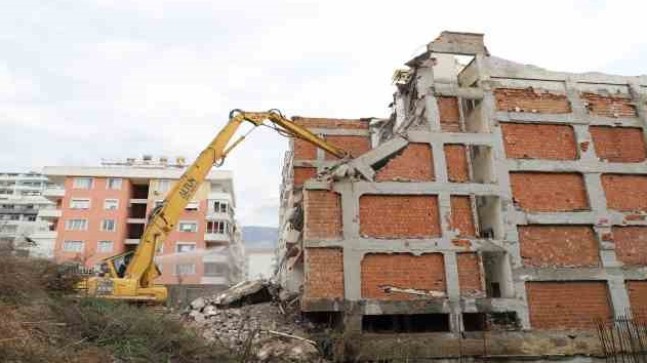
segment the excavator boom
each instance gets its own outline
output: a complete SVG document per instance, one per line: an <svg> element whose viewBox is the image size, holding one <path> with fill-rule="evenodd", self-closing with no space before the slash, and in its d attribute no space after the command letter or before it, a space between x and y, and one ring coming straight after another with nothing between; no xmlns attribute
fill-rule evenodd
<svg viewBox="0 0 647 363"><path fill-rule="evenodd" d="M231 143L232 138L242 123L249 122L255 126L268 126L285 135L302 139L340 158L347 158L349 154L288 119L275 109L265 112L247 112L239 110L232 110L228 122L188 168L169 192L160 207L154 209L151 213L139 244L130 260L123 276L115 276L113 259L122 255L105 259L111 267L109 277L102 278L96 277L91 278L85 283L88 293L114 299L164 301L167 295L166 288L161 285L155 285L154 281L160 274L154 260L156 250L158 245L162 244L169 234L173 230L185 207L192 199L214 164L218 165L222 163L227 154L246 137L243 136Z"/></svg>

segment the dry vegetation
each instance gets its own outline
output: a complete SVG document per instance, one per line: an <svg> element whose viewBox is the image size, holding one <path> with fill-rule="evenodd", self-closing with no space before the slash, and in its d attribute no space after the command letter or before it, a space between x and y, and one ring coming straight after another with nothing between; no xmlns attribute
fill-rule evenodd
<svg viewBox="0 0 647 363"><path fill-rule="evenodd" d="M225 362L232 361L220 347L207 343L175 320L149 308L118 302L81 298L70 298L77 277L60 266L47 261L7 256L0 256L0 362Z"/></svg>

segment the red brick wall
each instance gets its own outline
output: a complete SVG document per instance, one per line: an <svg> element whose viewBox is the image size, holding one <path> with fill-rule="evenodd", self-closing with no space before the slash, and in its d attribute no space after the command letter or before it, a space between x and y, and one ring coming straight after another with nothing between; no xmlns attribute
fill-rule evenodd
<svg viewBox="0 0 647 363"><path fill-rule="evenodd" d="M494 91L498 110L504 111L523 112L549 113L554 114L571 113L570 103L565 95L552 93L547 91L535 90L532 87L523 89L499 88Z"/></svg>
<svg viewBox="0 0 647 363"><path fill-rule="evenodd" d="M430 145L421 143L414 143L406 146L402 152L387 162L387 164L378 170L375 177L375 181L434 181L434 174L432 152Z"/></svg>
<svg viewBox="0 0 647 363"><path fill-rule="evenodd" d="M308 118L297 116L292 117L292 119L296 124L310 128L335 129L369 129L369 120L355 119L341 119L319 118Z"/></svg>
<svg viewBox="0 0 647 363"><path fill-rule="evenodd" d="M332 144L350 153L354 158L370 150L371 148L369 136L349 136L329 135L324 138ZM335 156L324 151L326 160L340 159Z"/></svg>
<svg viewBox="0 0 647 363"><path fill-rule="evenodd" d="M450 196L451 210L451 228L459 232L458 237L475 237L476 233L471 204L469 196Z"/></svg>
<svg viewBox="0 0 647 363"><path fill-rule="evenodd" d="M530 225L519 227L521 255L524 265L528 267L599 267L599 247L596 235L591 226L563 225Z"/></svg>
<svg viewBox="0 0 647 363"><path fill-rule="evenodd" d="M602 174L601 181L604 189L607 202L607 208L620 211L647 211L647 175L630 175L608 174Z"/></svg>
<svg viewBox="0 0 647 363"><path fill-rule="evenodd" d="M588 199L582 175L575 173L557 173L525 172L510 173L511 185L514 199L523 210L540 212L547 211L553 212L564 211L572 211L588 209Z"/></svg>
<svg viewBox="0 0 647 363"><path fill-rule="evenodd" d="M593 140L596 154L600 159L615 162L640 162L645 160L646 156L646 151L643 133L641 128L616 127L600 126L590 126L589 130Z"/></svg>
<svg viewBox="0 0 647 363"><path fill-rule="evenodd" d="M543 124L500 123L502 130L506 155L508 158L525 159L575 160L577 157L577 149L574 132L573 128L569 125Z"/></svg>
<svg viewBox="0 0 647 363"><path fill-rule="evenodd" d="M615 244L615 248L617 259L627 265L647 265L647 227L635 226L612 227L613 240Z"/></svg>
<svg viewBox="0 0 647 363"><path fill-rule="evenodd" d="M455 144L449 144L444 146L445 158L446 158L448 178L450 182L469 182L469 169L467 157L467 150L465 145Z"/></svg>
<svg viewBox="0 0 647 363"><path fill-rule="evenodd" d="M342 235L341 199L339 194L331 191L319 190L309 190L305 191L304 208L305 221L304 234L305 240L314 239L340 239Z"/></svg>
<svg viewBox="0 0 647 363"><path fill-rule="evenodd" d="M638 319L647 320L647 281L627 281L626 284L630 301L631 308L633 317Z"/></svg>
<svg viewBox="0 0 647 363"><path fill-rule="evenodd" d="M298 187L302 186L305 181L312 178L316 177L317 169L313 167L294 167L293 172L293 186Z"/></svg>
<svg viewBox="0 0 647 363"><path fill-rule="evenodd" d="M344 298L343 258L343 253L341 249L337 248L306 248L304 256L305 260L305 277L304 296L305 300Z"/></svg>
<svg viewBox="0 0 647 363"><path fill-rule="evenodd" d="M460 292L462 296L481 297L485 295L483 277L481 272L480 259L479 254L471 252L469 253L458 253L457 258L458 272Z"/></svg>
<svg viewBox="0 0 647 363"><path fill-rule="evenodd" d="M456 97L437 97L437 102L439 111L440 125L442 131L451 132L460 132L460 117L458 101Z"/></svg>
<svg viewBox="0 0 647 363"><path fill-rule="evenodd" d="M596 329L595 318L609 319L613 316L609 300L606 282L592 281L590 282L526 282L526 288L528 297L531 328L541 330L558 330L567 329L590 330Z"/></svg>
<svg viewBox="0 0 647 363"><path fill-rule="evenodd" d="M615 97L603 96L592 93L582 93L582 97L587 104L586 108L590 114L608 117L637 117L635 108L631 103L631 99L627 97Z"/></svg>
<svg viewBox="0 0 647 363"><path fill-rule="evenodd" d="M293 138L294 146L293 152L294 154L293 158L296 160L315 160L317 157L317 148L312 144L308 142L301 139Z"/></svg>
<svg viewBox="0 0 647 363"><path fill-rule="evenodd" d="M402 253L398 254L375 254L366 254L361 263L362 298L386 300L406 300L424 298L419 295L403 293L387 293L379 286L384 286L441 292L445 293L446 287L445 276L444 259L442 254L434 253L417 256Z"/></svg>
<svg viewBox="0 0 647 363"><path fill-rule="evenodd" d="M362 195L359 200L360 210L360 234L365 236L381 238L423 238L440 236L439 213L437 196L427 195Z"/></svg>

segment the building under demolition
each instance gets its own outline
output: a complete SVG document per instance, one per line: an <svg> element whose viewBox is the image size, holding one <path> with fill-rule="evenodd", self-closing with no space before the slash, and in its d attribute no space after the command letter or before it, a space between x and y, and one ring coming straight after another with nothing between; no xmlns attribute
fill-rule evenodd
<svg viewBox="0 0 647 363"><path fill-rule="evenodd" d="M490 56L479 34L443 32L423 53L407 63L408 69L395 72L396 91L390 119L360 119L354 120L299 118L295 121L352 153L353 159L344 163L301 140L293 140L284 164L279 255L279 278L291 290L302 290L302 311L337 322L352 339L343 354L367 357L417 357L594 355L604 353L596 332L601 323L624 315L647 319L647 197L646 126L647 76L625 77L591 73L575 74L550 71Z"/></svg>

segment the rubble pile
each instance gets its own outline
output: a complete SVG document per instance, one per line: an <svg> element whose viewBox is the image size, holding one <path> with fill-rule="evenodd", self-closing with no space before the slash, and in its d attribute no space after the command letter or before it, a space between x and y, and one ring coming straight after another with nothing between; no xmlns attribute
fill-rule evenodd
<svg viewBox="0 0 647 363"><path fill-rule="evenodd" d="M308 332L315 328L312 324L302 319L298 313L298 296L293 296L283 293L274 285L264 280L240 283L214 297L201 297L193 301L185 312L185 319L189 325L200 331L205 339L219 343L237 354L254 356L260 362L282 362L286 361L301 362L322 362L316 342L307 338Z"/></svg>

